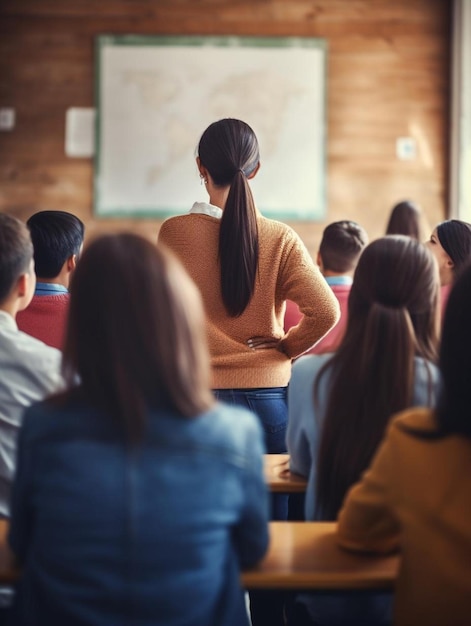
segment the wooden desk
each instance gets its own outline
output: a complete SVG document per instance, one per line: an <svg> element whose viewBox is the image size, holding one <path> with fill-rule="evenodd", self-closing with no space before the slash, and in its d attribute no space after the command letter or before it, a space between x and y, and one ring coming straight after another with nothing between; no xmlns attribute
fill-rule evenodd
<svg viewBox="0 0 471 626"><path fill-rule="evenodd" d="M270 522L270 546L267 554L258 566L242 573L242 583L246 589L325 590L346 590L389 589L393 588L397 574L399 562L399 556L380 557L353 554L342 550L335 543L335 523L300 522ZM0 584L14 584L19 576L19 570L13 564L12 556L6 542L8 522L0 519Z"/></svg>
<svg viewBox="0 0 471 626"><path fill-rule="evenodd" d="M395 583L400 558L396 555L386 557L355 554L343 550L336 545L335 537L336 523L302 522L270 522L270 546L267 554L258 566L242 573L242 583L246 589L324 590L339 590L392 589Z"/></svg>
<svg viewBox="0 0 471 626"><path fill-rule="evenodd" d="M269 488L272 493L304 493L306 490L307 480L303 477L292 473L289 469L289 454L264 454L264 468L265 480Z"/></svg>
<svg viewBox="0 0 471 626"><path fill-rule="evenodd" d="M0 519L0 584L12 584L19 578L19 571L15 566L13 556L7 543L7 536L9 525L9 521Z"/></svg>

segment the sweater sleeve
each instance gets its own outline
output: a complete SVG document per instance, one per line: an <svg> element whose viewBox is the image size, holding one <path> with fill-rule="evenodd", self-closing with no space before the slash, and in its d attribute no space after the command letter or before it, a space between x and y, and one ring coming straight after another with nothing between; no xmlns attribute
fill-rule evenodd
<svg viewBox="0 0 471 626"><path fill-rule="evenodd" d="M341 546L350 550L385 553L395 550L399 547L400 539L400 527L391 505L391 481L394 474L394 464L392 458L392 452L397 427L393 422L386 438L378 450L369 469L365 472L360 482L353 486L348 493L338 517L338 542Z"/></svg>
<svg viewBox="0 0 471 626"><path fill-rule="evenodd" d="M339 303L317 267L313 262L311 257L300 238L292 230L292 238L287 246L280 274L281 290L283 299L295 302L303 316L299 323L288 331L281 342L282 349L288 357L295 358L310 348L330 330L338 321L340 314Z"/></svg>

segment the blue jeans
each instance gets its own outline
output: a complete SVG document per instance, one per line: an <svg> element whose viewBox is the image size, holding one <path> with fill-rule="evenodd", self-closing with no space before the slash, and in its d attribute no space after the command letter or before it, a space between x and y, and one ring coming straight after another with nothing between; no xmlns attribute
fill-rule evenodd
<svg viewBox="0 0 471 626"><path fill-rule="evenodd" d="M227 404L242 406L254 412L259 418L265 434L265 444L267 453L286 453L286 434L288 417L287 400L287 387L278 387L274 388L234 389L217 389L213 391L215 396L218 400Z"/></svg>
<svg viewBox="0 0 471 626"><path fill-rule="evenodd" d="M227 404L242 406L250 410L259 417L265 436L265 445L267 453L286 453L286 434L288 418L287 399L287 387L276 387L274 388L234 389L217 389L213 390L216 399ZM272 499L272 507L271 518L275 520L286 520L288 513L288 495L274 495Z"/></svg>

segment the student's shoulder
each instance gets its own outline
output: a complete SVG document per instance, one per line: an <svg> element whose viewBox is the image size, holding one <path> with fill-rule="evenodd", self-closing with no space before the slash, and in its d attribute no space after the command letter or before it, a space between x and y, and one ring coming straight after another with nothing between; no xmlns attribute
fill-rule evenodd
<svg viewBox="0 0 471 626"><path fill-rule="evenodd" d="M241 432L259 431L259 421L253 412L241 406L235 406L226 404L223 402L216 402L209 412L213 420L219 424L221 428L225 430L230 427Z"/></svg>
<svg viewBox="0 0 471 626"><path fill-rule="evenodd" d="M186 215L178 215L170 217L164 220L160 227L159 234L159 239L164 232L170 232L174 229L179 228L183 225L189 216L188 214Z"/></svg>
<svg viewBox="0 0 471 626"><path fill-rule="evenodd" d="M301 241L300 237L292 227L285 223L259 215L258 222L259 230L264 234L281 237L289 241Z"/></svg>
<svg viewBox="0 0 471 626"><path fill-rule="evenodd" d="M249 410L239 406L228 405L222 402L216 402L212 408L200 417L201 423L201 430L204 431L206 440L233 452L240 453L252 446L254 442L261 447L263 439L263 434L260 422L256 415Z"/></svg>
<svg viewBox="0 0 471 626"><path fill-rule="evenodd" d="M266 249L272 247L281 252L281 256L286 260L293 259L296 264L301 263L302 266L307 263L312 264L312 259L303 241L298 233L293 228L286 224L269 218L262 217L258 219L259 237L261 243Z"/></svg>
<svg viewBox="0 0 471 626"><path fill-rule="evenodd" d="M330 353L326 353L321 355L308 355L302 356L294 362L292 369L292 373L289 385L289 389L291 393L296 395L300 394L304 394L308 388L310 394L311 392L312 386L323 367L329 362L333 355Z"/></svg>
<svg viewBox="0 0 471 626"><path fill-rule="evenodd" d="M166 219L161 225L158 236L158 242L165 244L181 243L190 241L196 237L200 238L205 231L209 228L211 232L219 227L219 220L209 215L193 213L175 216Z"/></svg>
<svg viewBox="0 0 471 626"><path fill-rule="evenodd" d="M308 354L302 356L295 361L292 368L292 374L298 376L316 376L319 371L325 364L331 360L333 353L326 353L318 355Z"/></svg>
<svg viewBox="0 0 471 626"><path fill-rule="evenodd" d="M400 412L394 416L389 425L387 435L389 442L393 445L397 442L401 446L403 441L411 439L421 441L421 434L426 435L437 431L437 423L435 409L424 407L412 407ZM427 442L426 436L422 441Z"/></svg>
<svg viewBox="0 0 471 626"><path fill-rule="evenodd" d="M29 444L48 436L52 429L54 431L54 424L60 424L57 410L50 400L46 399L34 403L27 408L23 416L21 435L23 441ZM62 418L62 423L65 421Z"/></svg>
<svg viewBox="0 0 471 626"><path fill-rule="evenodd" d="M97 431L109 431L111 421L103 419L103 415L98 409L79 399L74 391L59 391L42 400L34 403L25 410L22 428L28 440L48 439L52 438L55 440L92 437Z"/></svg>
<svg viewBox="0 0 471 626"><path fill-rule="evenodd" d="M59 350L46 344L42 341L18 329L17 339L14 348L20 362L31 368L44 366L59 367L60 365L62 356Z"/></svg>

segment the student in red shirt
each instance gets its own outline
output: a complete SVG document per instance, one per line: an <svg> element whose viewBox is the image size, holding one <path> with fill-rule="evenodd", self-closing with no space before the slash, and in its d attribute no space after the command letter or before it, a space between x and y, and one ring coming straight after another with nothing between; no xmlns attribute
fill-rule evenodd
<svg viewBox="0 0 471 626"><path fill-rule="evenodd" d="M29 307L17 315L17 322L19 329L53 347L62 349L63 339L69 303L69 283L83 245L84 225L81 220L71 213L60 211L41 211L31 216L27 222L34 248L35 271L37 278L36 290Z"/></svg>
<svg viewBox="0 0 471 626"><path fill-rule="evenodd" d="M353 274L362 251L368 242L368 236L365 230L357 223L349 220L344 220L331 223L325 228L317 257L317 262L324 277L340 304L340 318L336 325L307 352L313 354L321 354L335 351L343 338L347 322L348 306L348 299L353 279ZM287 301L284 325L285 333L293 326L297 325L302 318L298 307L293 301Z"/></svg>

